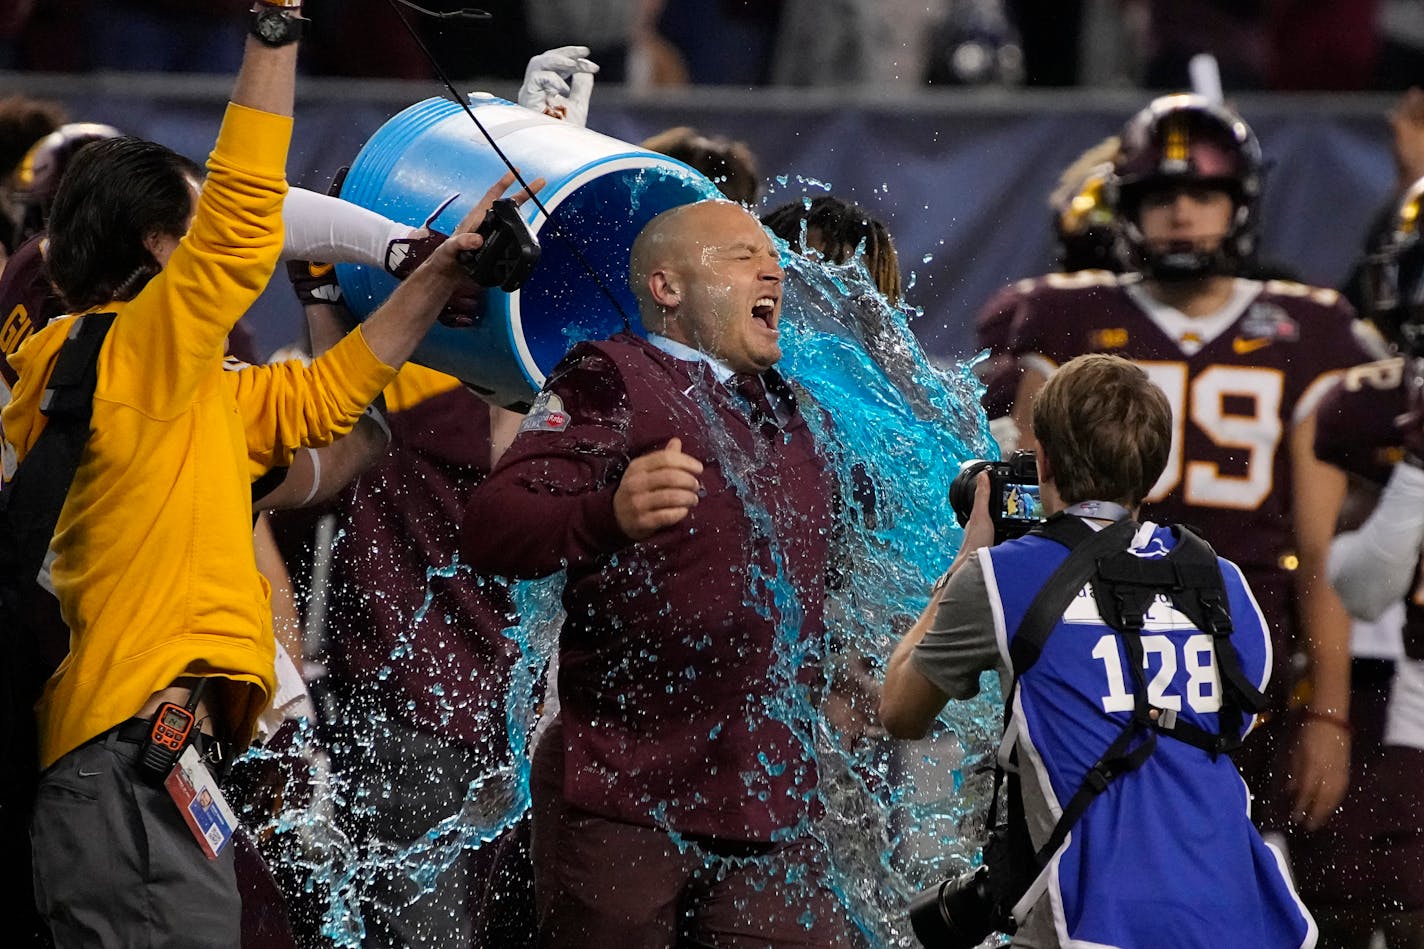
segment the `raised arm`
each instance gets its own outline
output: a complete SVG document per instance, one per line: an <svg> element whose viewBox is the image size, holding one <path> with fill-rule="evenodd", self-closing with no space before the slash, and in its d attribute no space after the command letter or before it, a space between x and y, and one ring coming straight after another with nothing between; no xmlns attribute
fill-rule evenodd
<svg viewBox="0 0 1424 949"><path fill-rule="evenodd" d="M295 42L276 47L270 46L249 35L246 41L243 61L235 82L231 100L235 104L262 111L285 116L293 116L296 62L299 44ZM287 8L294 16L301 11L301 2L291 3L285 1L271 5Z"/></svg>
<svg viewBox="0 0 1424 949"><path fill-rule="evenodd" d="M1330 582L1351 614L1365 620L1373 620L1405 596L1415 582L1421 545L1424 541L1424 469L1402 463L1396 465L1384 490L1370 515L1358 529L1337 535L1331 543L1328 565Z"/></svg>

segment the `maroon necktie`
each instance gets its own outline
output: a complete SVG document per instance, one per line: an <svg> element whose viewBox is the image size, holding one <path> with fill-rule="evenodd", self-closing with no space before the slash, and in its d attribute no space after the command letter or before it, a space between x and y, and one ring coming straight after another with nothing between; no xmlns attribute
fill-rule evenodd
<svg viewBox="0 0 1424 949"><path fill-rule="evenodd" d="M750 421L754 427L761 427L768 436L774 433L779 427L777 416L772 406L764 379L761 375L749 373L736 373L726 383L738 396L749 414Z"/></svg>

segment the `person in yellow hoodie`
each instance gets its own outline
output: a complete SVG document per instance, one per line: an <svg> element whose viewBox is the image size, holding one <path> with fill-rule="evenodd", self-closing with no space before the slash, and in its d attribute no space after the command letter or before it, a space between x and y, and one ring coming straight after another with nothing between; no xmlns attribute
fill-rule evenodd
<svg viewBox="0 0 1424 949"><path fill-rule="evenodd" d="M362 325L307 368L294 363L223 371L224 338L268 281L279 256L300 8L289 0L281 5L257 3L241 70L201 186L181 158L164 147L126 137L103 142L75 158L56 197L51 219L50 276L73 313L117 313L100 354L90 439L61 514L51 550L50 579L71 634L70 653L47 684L37 707L42 775L31 824L36 899L58 945L169 945L231 947L239 943L240 904L229 846L210 860L161 778L150 781L142 764L151 719L166 701L191 708L197 720L190 739L210 762L245 747L274 687L274 645L266 584L255 570L249 485L262 471L350 429L368 403L390 382L464 275L456 255L482 246L472 228L514 179L502 179L442 246ZM11 359L19 377L2 418L7 451L21 463L45 426L39 403L74 314L40 329Z"/></svg>

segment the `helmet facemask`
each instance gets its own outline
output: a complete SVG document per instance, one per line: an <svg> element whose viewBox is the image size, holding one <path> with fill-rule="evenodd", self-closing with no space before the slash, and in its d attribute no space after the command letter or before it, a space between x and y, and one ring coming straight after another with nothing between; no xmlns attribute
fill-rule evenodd
<svg viewBox="0 0 1424 949"><path fill-rule="evenodd" d="M1246 124L1229 112L1196 95L1176 95L1159 98L1128 122L1123 134L1123 143L1108 189L1117 214L1119 251L1129 269L1159 281L1179 281L1238 274L1255 253L1255 205L1260 192L1261 166L1259 147ZM1152 246L1139 227L1143 199L1158 191L1186 187L1221 190L1231 198L1234 207L1227 230L1215 248L1204 248L1193 242L1176 242L1167 246Z"/></svg>
<svg viewBox="0 0 1424 949"><path fill-rule="evenodd" d="M1366 314L1397 351L1408 356L1424 356L1424 239L1419 232L1420 216L1424 203L1424 178L1408 189L1394 216L1392 230L1382 247L1366 259L1364 290Z"/></svg>

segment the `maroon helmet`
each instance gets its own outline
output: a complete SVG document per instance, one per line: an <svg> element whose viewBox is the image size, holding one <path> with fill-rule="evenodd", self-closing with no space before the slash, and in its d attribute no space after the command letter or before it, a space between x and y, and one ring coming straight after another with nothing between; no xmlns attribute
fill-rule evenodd
<svg viewBox="0 0 1424 949"><path fill-rule="evenodd" d="M1196 94L1176 94L1160 97L1130 119L1121 133L1121 146L1110 183L1111 200L1115 208L1124 255L1130 268L1160 280L1187 279L1208 275L1237 273L1255 251L1256 204L1261 190L1262 162L1259 144L1247 124L1232 111ZM1155 192L1185 185L1205 185L1219 188L1231 196L1236 208L1229 228L1218 247L1209 251L1193 246L1152 249L1137 226L1143 197Z"/></svg>
<svg viewBox="0 0 1424 949"><path fill-rule="evenodd" d="M1397 351L1416 357L1424 356L1424 233L1424 177L1413 183L1404 193L1391 219L1391 225L1377 249L1366 257L1363 315L1373 323Z"/></svg>
<svg viewBox="0 0 1424 949"><path fill-rule="evenodd" d="M1060 271L1071 272L1092 269L1119 271L1123 268L1116 254L1116 228L1114 222L1114 210L1107 200L1107 184L1112 174L1112 162L1103 162L1088 169L1074 185L1065 181L1050 199L1055 237L1057 241L1057 264Z"/></svg>
<svg viewBox="0 0 1424 949"><path fill-rule="evenodd" d="M48 213L62 175L69 162L80 149L91 142L118 137L123 133L111 125L96 123L69 123L62 126L37 142L25 156L17 172L17 195L24 209L16 244L20 243L44 228Z"/></svg>

